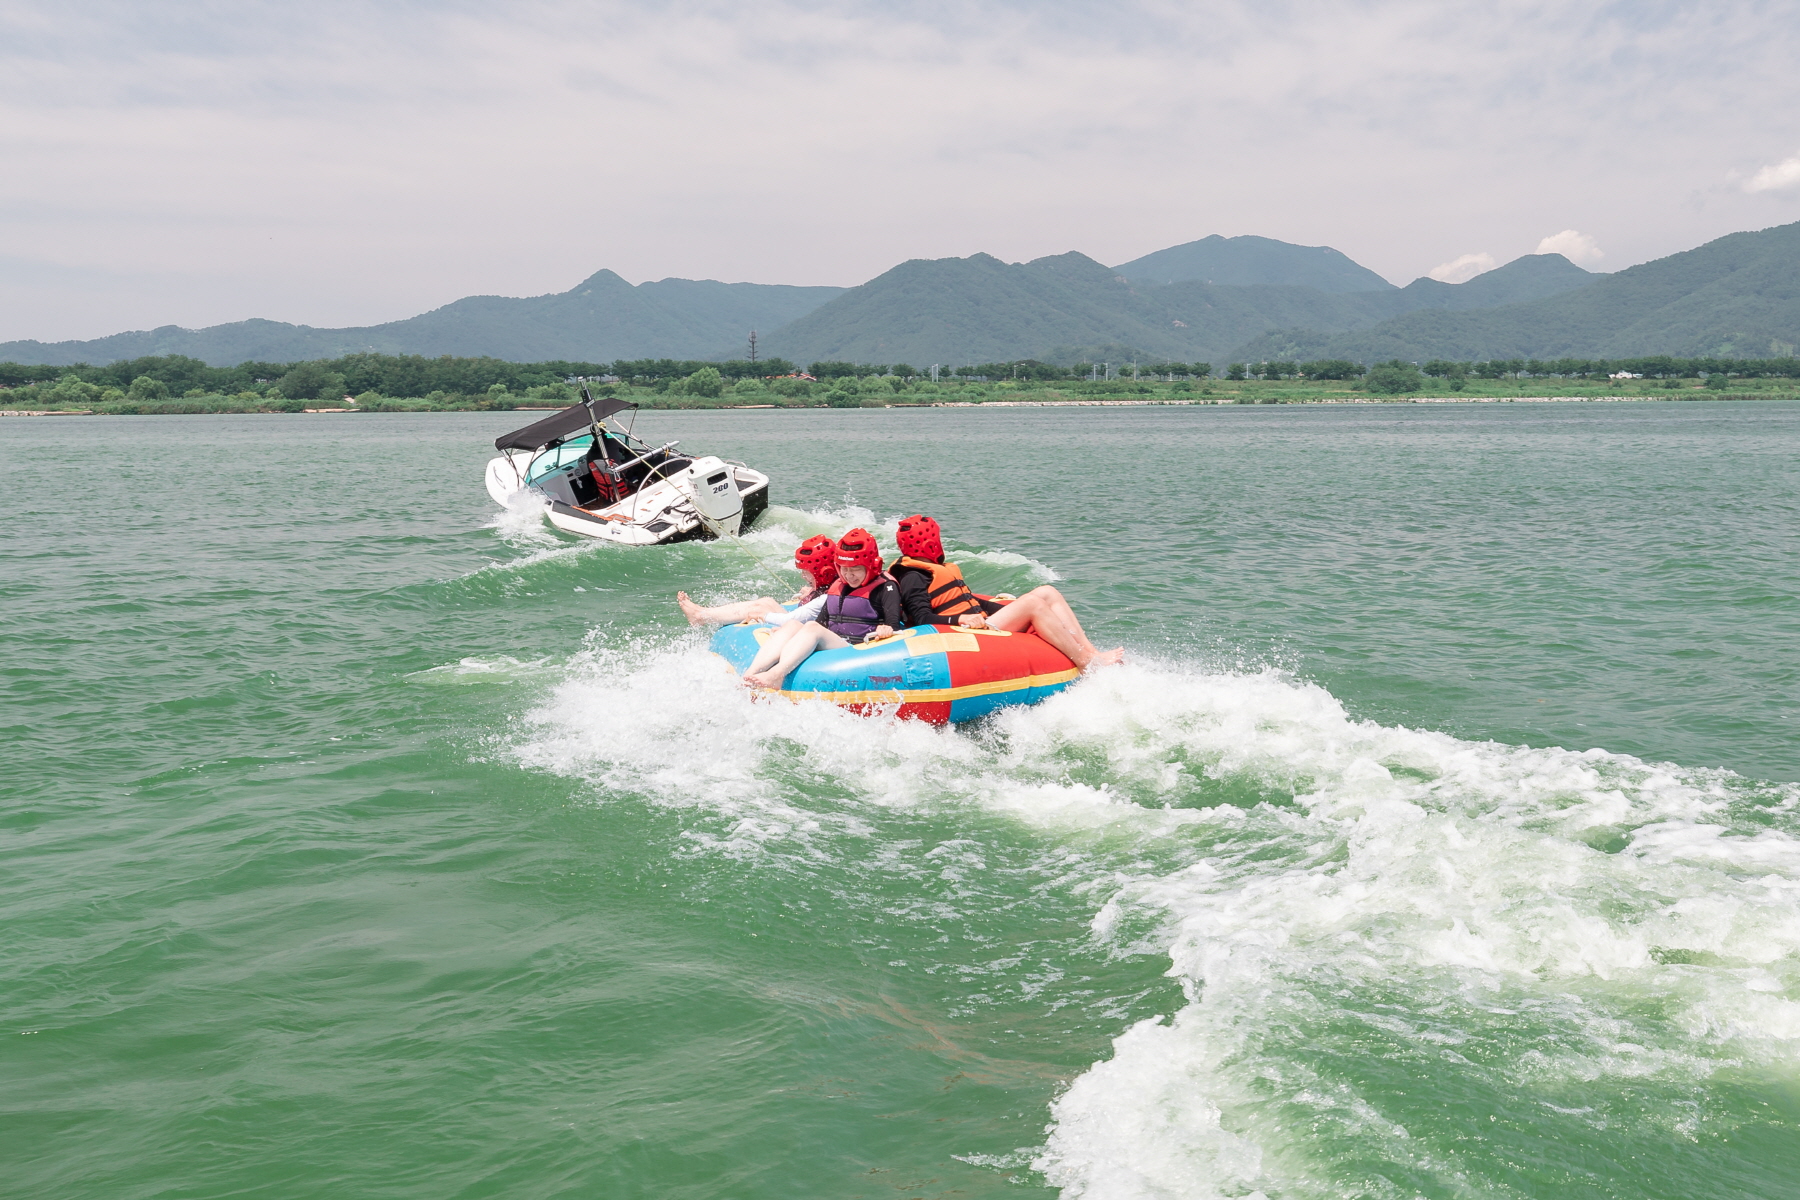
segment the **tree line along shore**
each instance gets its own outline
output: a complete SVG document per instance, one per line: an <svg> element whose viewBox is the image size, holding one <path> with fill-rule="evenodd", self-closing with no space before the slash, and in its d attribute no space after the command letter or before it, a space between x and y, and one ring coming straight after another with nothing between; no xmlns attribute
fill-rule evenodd
<svg viewBox="0 0 1800 1200"><path fill-rule="evenodd" d="M520 363L490 358L398 356L370 353L325 360L216 367L180 354L137 358L100 366L46 367L0 362L0 410L113 414L267 413L336 410L376 412L509 410L560 407L575 401L581 387L629 399L647 408L844 407L1135 398L1211 403L1296 403L1431 395L1468 398L1591 397L1697 398L1800 395L1800 358L1757 359L1673 358L1389 362L1366 365L1344 360L1214 364L1165 362L1048 364L1030 360L945 367L820 361L802 366L783 360L708 362L664 359Z"/></svg>

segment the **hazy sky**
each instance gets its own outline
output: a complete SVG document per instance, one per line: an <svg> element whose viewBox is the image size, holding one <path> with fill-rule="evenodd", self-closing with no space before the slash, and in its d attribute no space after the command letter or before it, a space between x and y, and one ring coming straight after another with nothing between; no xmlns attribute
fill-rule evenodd
<svg viewBox="0 0 1800 1200"><path fill-rule="evenodd" d="M1800 3L1185 3L1151 0L924 3L242 3L3 0L0 12L0 339L89 337L169 323L196 326L256 316L331 327L405 317L469 294L527 295L564 290L603 266L635 282L669 276L854 285L905 259L988 252L1012 261L1077 249L1110 264L1216 232L1331 245L1399 283L1430 271L1453 280L1544 246L1609 271L1739 230L1800 221Z"/></svg>

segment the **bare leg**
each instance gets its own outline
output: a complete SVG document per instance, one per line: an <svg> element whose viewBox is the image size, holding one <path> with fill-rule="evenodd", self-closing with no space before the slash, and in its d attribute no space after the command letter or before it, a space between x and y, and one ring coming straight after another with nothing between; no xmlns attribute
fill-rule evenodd
<svg viewBox="0 0 1800 1200"><path fill-rule="evenodd" d="M766 671L778 661L782 651L790 640L799 634L806 624L798 621L790 621L776 627L765 642L760 646L756 654L744 673L745 677Z"/></svg>
<svg viewBox="0 0 1800 1200"><path fill-rule="evenodd" d="M799 631L787 640L780 653L779 661L772 667L757 673L747 671L743 677L745 683L751 686L778 690L789 674L809 655L816 649L835 649L849 645L848 641L816 622L809 622L799 627Z"/></svg>
<svg viewBox="0 0 1800 1200"><path fill-rule="evenodd" d="M1080 669L1085 671L1094 666L1115 665L1123 662L1123 648L1100 651L1089 640L1069 605L1056 588L1044 584L1011 602L986 619L993 628L1017 632L1034 625L1037 634L1068 657Z"/></svg>
<svg viewBox="0 0 1800 1200"><path fill-rule="evenodd" d="M747 601L704 608L693 601L683 590L677 593L677 600L691 625L697 626L704 623L716 623L723 624L756 619L784 610L779 602L766 596Z"/></svg>

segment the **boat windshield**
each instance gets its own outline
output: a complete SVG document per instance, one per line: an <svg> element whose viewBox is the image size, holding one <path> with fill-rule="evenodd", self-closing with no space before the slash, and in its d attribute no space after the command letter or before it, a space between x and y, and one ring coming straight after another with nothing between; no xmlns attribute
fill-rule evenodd
<svg viewBox="0 0 1800 1200"><path fill-rule="evenodd" d="M592 433L578 436L540 453L532 461L526 472L525 483L531 484L548 475L581 461L589 456L594 444ZM611 444L607 447L608 457L617 462L621 446L630 456L648 453L648 447L623 432L608 427L605 434Z"/></svg>
<svg viewBox="0 0 1800 1200"><path fill-rule="evenodd" d="M585 434L571 439L541 453L533 459L526 473L525 482L529 484L555 471L585 458L592 448L594 440L592 434Z"/></svg>

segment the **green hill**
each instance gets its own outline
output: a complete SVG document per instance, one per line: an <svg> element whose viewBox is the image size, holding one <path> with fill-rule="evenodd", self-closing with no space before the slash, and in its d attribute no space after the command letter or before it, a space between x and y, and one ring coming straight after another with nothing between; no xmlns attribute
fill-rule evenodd
<svg viewBox="0 0 1800 1200"><path fill-rule="evenodd" d="M1560 254L1526 255L1455 286L1422 276L1400 291L1417 299L1412 308L1456 310L1493 307L1553 296L1588 284L1600 277L1579 267Z"/></svg>
<svg viewBox="0 0 1800 1200"><path fill-rule="evenodd" d="M1114 272L1134 283L1151 286L1191 281L1229 286L1272 285L1306 286L1333 293L1348 293L1392 290L1395 285L1331 247L1298 245L1251 235L1228 238L1214 234L1204 239L1161 250L1115 267Z"/></svg>
<svg viewBox="0 0 1800 1200"><path fill-rule="evenodd" d="M1680 357L1751 357L1792 355L1800 339L1800 222L1759 231L1731 234L1690 250L1600 277L1581 290L1478 310L1413 312L1354 331L1334 331L1325 326L1298 322L1237 347L1232 357L1245 360L1279 357L1345 357L1367 362L1396 358L1418 361L1440 358L1462 361L1665 355Z"/></svg>
<svg viewBox="0 0 1800 1200"><path fill-rule="evenodd" d="M369 351L390 354L485 356L520 362L559 360L602 362L620 358L700 358L726 347L739 357L749 330L770 331L827 301L845 289L670 279L633 286L609 270L601 270L568 292L528 298L468 297L416 317L369 327L327 329L256 319L193 330L170 326L87 341L0 343L0 360L52 365L105 362L179 353L222 367L248 361L292 362Z"/></svg>
<svg viewBox="0 0 1800 1200"><path fill-rule="evenodd" d="M830 360L962 364L1026 356L1054 345L1110 341L1145 346L1152 318L1134 289L1102 264L1076 252L1009 265L989 255L905 262L770 334L769 352L798 361Z"/></svg>
<svg viewBox="0 0 1800 1200"><path fill-rule="evenodd" d="M1027 358L1062 364L1098 357L1223 362L1233 349L1272 330L1299 328L1337 332L1362 328L1419 308L1472 307L1566 290L1596 278L1557 255L1530 256L1458 286L1422 279L1404 288L1350 292L1283 284L1223 285L1192 281L1156 286L1137 284L1082 254L1071 253L1010 265L988 255L907 262L815 309L765 339L770 352L801 362L820 360L953 365Z"/></svg>

